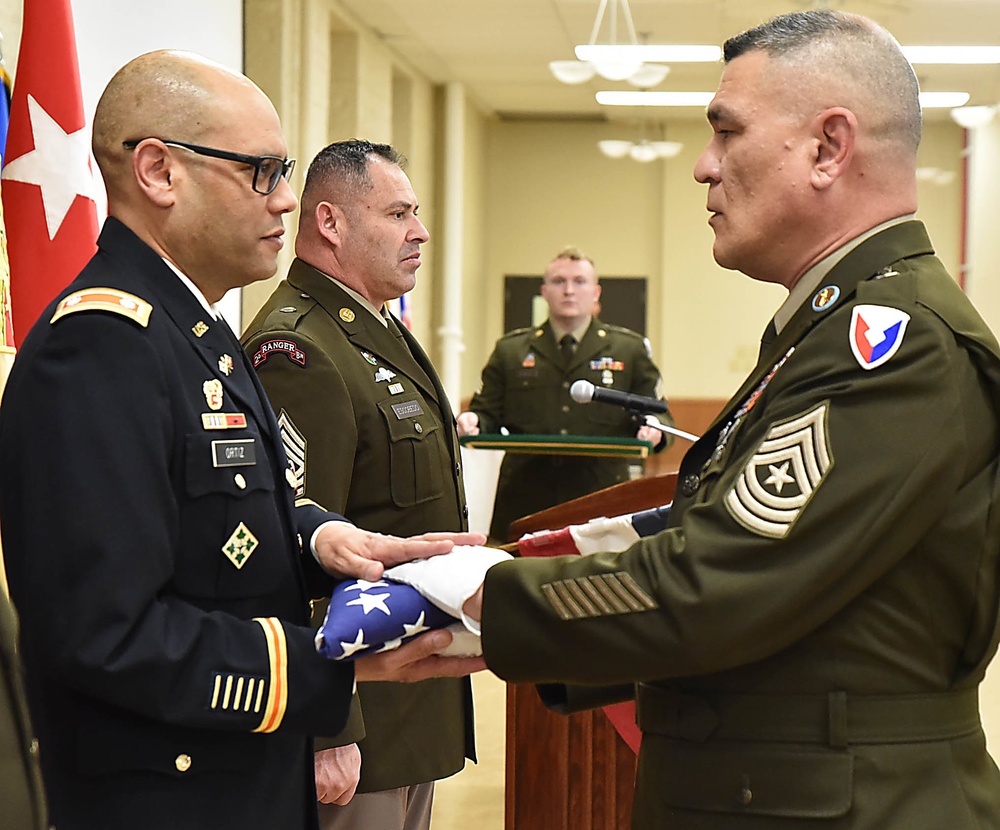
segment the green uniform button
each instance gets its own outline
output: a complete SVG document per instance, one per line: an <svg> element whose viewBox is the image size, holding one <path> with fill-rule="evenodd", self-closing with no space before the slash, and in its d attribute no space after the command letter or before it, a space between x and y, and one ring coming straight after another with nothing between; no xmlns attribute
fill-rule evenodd
<svg viewBox="0 0 1000 830"><path fill-rule="evenodd" d="M701 481L699 476L691 474L685 477L682 484L682 491L685 496L691 496L695 494L699 488Z"/></svg>

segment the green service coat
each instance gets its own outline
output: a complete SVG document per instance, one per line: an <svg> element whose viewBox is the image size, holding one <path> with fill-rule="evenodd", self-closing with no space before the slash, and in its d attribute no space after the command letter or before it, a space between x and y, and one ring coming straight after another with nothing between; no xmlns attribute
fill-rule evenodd
<svg viewBox="0 0 1000 830"><path fill-rule="evenodd" d="M480 390L473 397L468 408L479 416L480 433L497 433L503 426L512 434L584 435L634 437L640 425L625 408L600 402L578 403L569 396L574 381L584 379L599 387L661 399L660 374L652 359L647 340L627 328L609 325L594 318L568 363L562 356L549 321L536 328L517 329L501 338L484 368ZM490 536L506 542L509 525L518 518L629 479L628 459L507 454L501 463ZM667 425L675 424L669 412L659 416ZM658 449L667 447L673 438L666 434Z"/></svg>
<svg viewBox="0 0 1000 830"><path fill-rule="evenodd" d="M507 681L599 685L638 683L638 719L643 733L632 827L680 830L995 830L1000 827L1000 774L984 748L976 690L996 649L1000 544L1000 350L994 337L938 260L919 221L883 230L845 256L763 352L754 372L683 461L669 529L618 554L513 561L490 569L485 586L483 641L488 666ZM907 325L875 337L879 314Z"/></svg>
<svg viewBox="0 0 1000 830"><path fill-rule="evenodd" d="M3 588L0 588L0 800L5 816L3 826L11 830L44 830L49 827L38 756L38 743L31 728L23 683L21 663L16 652L17 634L17 620L15 612Z"/></svg>
<svg viewBox="0 0 1000 830"><path fill-rule="evenodd" d="M287 275L246 330L243 342L277 414L285 446L300 479L297 495L341 513L357 525L372 531L408 536L430 531L467 529L467 515L458 444L452 410L432 364L413 336L393 319L391 332L331 279L300 260L294 261ZM467 678L430 680L415 684L360 683L358 689L364 723L362 732L356 718L341 736L316 742L319 748L358 741L363 756L359 792L374 792L440 779L461 770L467 757L475 759L471 687Z"/></svg>

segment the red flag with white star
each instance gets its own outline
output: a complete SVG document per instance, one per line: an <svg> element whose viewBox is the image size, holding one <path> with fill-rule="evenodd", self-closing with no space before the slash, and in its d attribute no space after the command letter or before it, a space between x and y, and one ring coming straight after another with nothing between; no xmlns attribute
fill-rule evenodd
<svg viewBox="0 0 1000 830"><path fill-rule="evenodd" d="M96 249L98 226L96 202L98 187L91 164L90 139L83 108L76 43L70 0L24 0L22 33L14 83L3 179L2 200L6 219L14 334L18 346L47 304L77 275Z"/></svg>

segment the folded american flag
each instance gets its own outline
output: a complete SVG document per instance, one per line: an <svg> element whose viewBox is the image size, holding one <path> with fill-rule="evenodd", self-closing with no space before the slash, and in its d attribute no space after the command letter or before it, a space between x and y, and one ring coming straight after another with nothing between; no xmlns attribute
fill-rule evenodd
<svg viewBox="0 0 1000 830"><path fill-rule="evenodd" d="M642 537L654 535L666 528L670 510L670 504L660 507L614 517L600 517L579 525L572 525L559 530L543 531L523 536L517 543L519 555L527 557L589 554L605 551L621 552L625 550Z"/></svg>
<svg viewBox="0 0 1000 830"><path fill-rule="evenodd" d="M447 627L459 621L438 608L411 586L386 580L371 582L363 580L351 580L338 584L333 590L325 619L316 636L316 650L331 660L351 660L357 657L399 647L405 640L432 629Z"/></svg>

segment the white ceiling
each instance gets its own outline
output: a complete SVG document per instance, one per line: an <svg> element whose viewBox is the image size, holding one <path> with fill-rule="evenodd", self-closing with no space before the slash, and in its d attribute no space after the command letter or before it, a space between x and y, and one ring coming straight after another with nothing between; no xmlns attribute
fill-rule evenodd
<svg viewBox="0 0 1000 830"><path fill-rule="evenodd" d="M598 9L599 0L340 0L346 9L434 82L462 81L474 101L486 111L510 118L627 119L637 116L636 109L602 107L593 100L597 89L632 89L625 83L612 83L599 78L579 86L567 86L553 79L548 69L548 61L573 58L573 45L588 42ZM720 45L726 38L782 12L824 5L866 15L886 26L903 45L1000 45L1000 0L738 0L631 0L632 15L639 37L650 43L699 43ZM924 91L968 91L973 95L970 104L1000 104L1000 66L916 66ZM717 64L678 64L656 89L712 91L716 87L721 70ZM670 110L670 117L703 117L702 109ZM606 21L597 42L610 42ZM619 26L618 42L623 42L623 27Z"/></svg>

